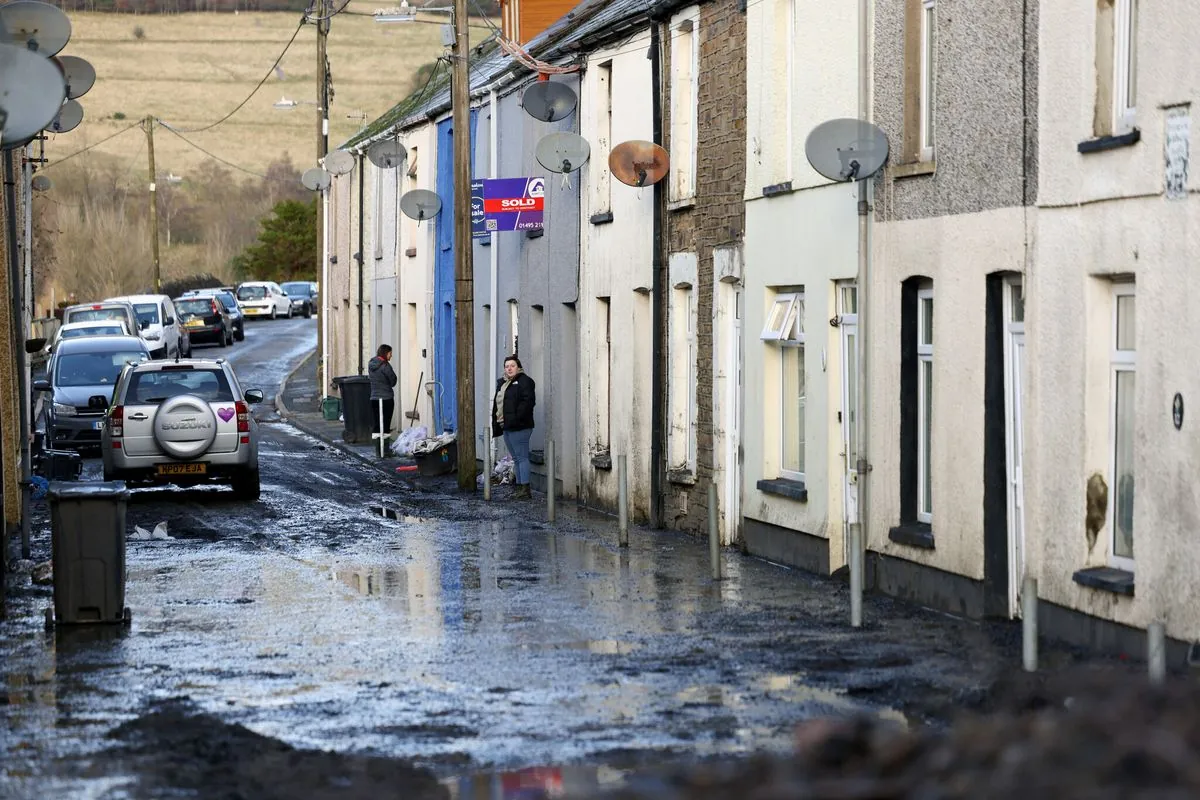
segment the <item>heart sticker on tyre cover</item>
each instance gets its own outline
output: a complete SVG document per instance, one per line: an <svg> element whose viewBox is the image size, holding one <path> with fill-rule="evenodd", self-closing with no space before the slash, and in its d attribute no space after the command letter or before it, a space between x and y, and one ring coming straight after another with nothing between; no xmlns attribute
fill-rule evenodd
<svg viewBox="0 0 1200 800"><path fill-rule="evenodd" d="M217 411L218 415L223 421L227 422L234 416L235 410L228 408L222 408Z"/></svg>

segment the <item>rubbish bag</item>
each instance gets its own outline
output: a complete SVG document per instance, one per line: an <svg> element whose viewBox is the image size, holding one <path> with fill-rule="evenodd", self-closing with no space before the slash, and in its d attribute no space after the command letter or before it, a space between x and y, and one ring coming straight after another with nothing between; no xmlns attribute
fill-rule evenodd
<svg viewBox="0 0 1200 800"><path fill-rule="evenodd" d="M492 480L494 484L513 484L515 481L515 463L511 456L506 455L497 462L492 472Z"/></svg>
<svg viewBox="0 0 1200 800"><path fill-rule="evenodd" d="M409 456L413 454L413 448L416 443L428 437L428 429L424 426L414 426L403 431L396 439L391 448L393 454L400 456Z"/></svg>
<svg viewBox="0 0 1200 800"><path fill-rule="evenodd" d="M435 451L456 441L456 434L453 432L448 432L436 437L424 438L416 442L411 449L414 456L424 455Z"/></svg>

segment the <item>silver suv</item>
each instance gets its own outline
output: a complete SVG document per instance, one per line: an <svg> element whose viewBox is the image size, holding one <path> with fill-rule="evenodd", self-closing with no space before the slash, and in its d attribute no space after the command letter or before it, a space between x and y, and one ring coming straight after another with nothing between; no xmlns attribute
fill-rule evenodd
<svg viewBox="0 0 1200 800"><path fill-rule="evenodd" d="M229 483L238 499L257 500L260 494L257 423L250 413L249 404L263 402L262 390L242 389L231 366L225 360L192 359L177 361L153 361L129 365L121 372L101 435L104 479L133 482L166 483L188 486L214 482Z"/></svg>

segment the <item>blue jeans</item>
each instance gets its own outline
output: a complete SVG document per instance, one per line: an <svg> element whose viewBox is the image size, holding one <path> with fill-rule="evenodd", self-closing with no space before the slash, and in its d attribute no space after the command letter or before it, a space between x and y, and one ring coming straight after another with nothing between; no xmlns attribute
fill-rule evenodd
<svg viewBox="0 0 1200 800"><path fill-rule="evenodd" d="M506 447L515 462L516 484L521 485L530 485L530 439L534 429L530 428L517 431L505 431L503 435Z"/></svg>

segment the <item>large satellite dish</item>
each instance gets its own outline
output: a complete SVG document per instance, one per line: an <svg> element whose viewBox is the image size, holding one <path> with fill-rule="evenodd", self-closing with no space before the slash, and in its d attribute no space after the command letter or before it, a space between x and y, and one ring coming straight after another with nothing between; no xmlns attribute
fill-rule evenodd
<svg viewBox="0 0 1200 800"><path fill-rule="evenodd" d="M66 14L56 6L34 0L17 0L0 6L0 27L7 32L8 42L47 57L54 56L64 48L71 36L71 24Z"/></svg>
<svg viewBox="0 0 1200 800"><path fill-rule="evenodd" d="M301 176L301 182L304 187L312 191L318 191L323 190L329 187L331 180L330 174L323 169L318 167L307 169Z"/></svg>
<svg viewBox="0 0 1200 800"><path fill-rule="evenodd" d="M347 174L353 169L355 160L353 155L349 152L344 150L336 150L327 154L324 159L324 167L326 171L333 175L338 176Z"/></svg>
<svg viewBox="0 0 1200 800"><path fill-rule="evenodd" d="M400 199L400 208L405 215L419 222L437 216L441 209L442 202L439 196L433 191L422 189L416 189L405 193Z"/></svg>
<svg viewBox="0 0 1200 800"><path fill-rule="evenodd" d="M83 121L84 111L82 105L76 100L67 100L62 106L59 112L46 128L47 131L54 133L66 133L76 128Z"/></svg>
<svg viewBox="0 0 1200 800"><path fill-rule="evenodd" d="M0 111L5 115L0 127L0 138L6 150L29 140L54 120L61 108L66 91L62 75L48 59L17 45L0 44Z"/></svg>
<svg viewBox="0 0 1200 800"><path fill-rule="evenodd" d="M887 137L877 126L863 120L848 118L838 118L821 123L810 132L805 142L805 154L812 168L827 179L842 182L851 182L868 178L878 172L887 161L889 150Z"/></svg>
<svg viewBox="0 0 1200 800"><path fill-rule="evenodd" d="M67 55L68 56L59 56L54 59L62 72L67 85L67 99L75 99L84 95L93 87L96 77L95 70L89 62L79 57Z"/></svg>
<svg viewBox="0 0 1200 800"><path fill-rule="evenodd" d="M568 132L555 132L542 137L535 148L535 156L539 164L549 170L563 174L562 184L564 188L570 188L568 174L579 169L588 159L590 152L590 146L586 139L576 134Z"/></svg>
<svg viewBox="0 0 1200 800"><path fill-rule="evenodd" d="M367 149L367 156L376 167L384 169L391 169L406 161L407 155L405 148L397 140L386 139L375 142Z"/></svg>
<svg viewBox="0 0 1200 800"><path fill-rule="evenodd" d="M652 142L640 140L630 140L617 145L609 154L609 170L621 182L631 186L640 187L656 183L661 180L669 172L670 161L669 156L665 149Z"/></svg>
<svg viewBox="0 0 1200 800"><path fill-rule="evenodd" d="M540 80L526 89L522 97L522 104L528 114L536 119L547 122L557 121L569 116L576 106L577 100L575 92L567 85L547 80Z"/></svg>

